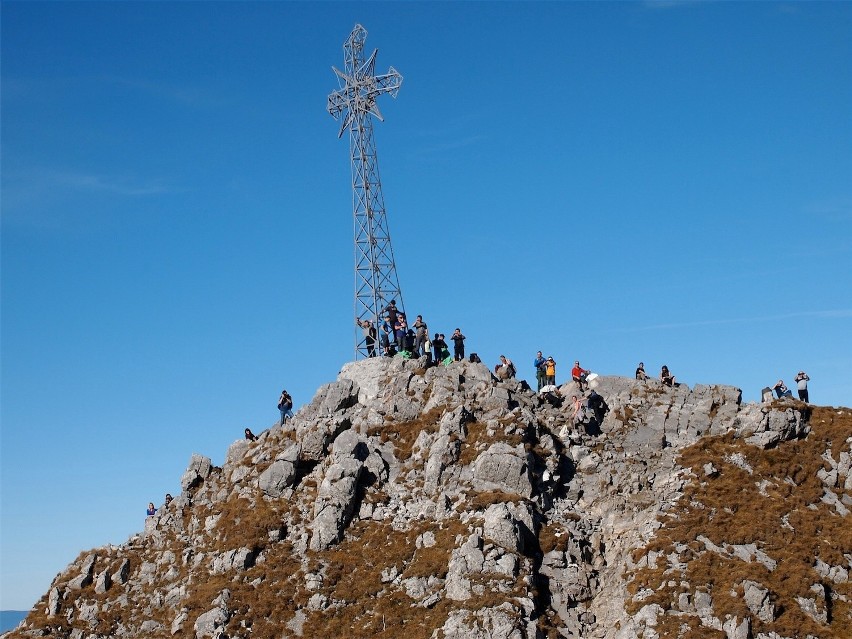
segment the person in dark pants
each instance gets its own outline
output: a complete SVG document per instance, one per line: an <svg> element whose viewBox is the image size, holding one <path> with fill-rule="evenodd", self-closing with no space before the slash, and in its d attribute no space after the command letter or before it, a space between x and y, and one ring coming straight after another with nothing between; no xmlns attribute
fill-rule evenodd
<svg viewBox="0 0 852 639"><path fill-rule="evenodd" d="M797 384L797 388L799 399L805 403L809 403L808 387L807 386L810 377L803 371L799 371L794 380Z"/></svg>
<svg viewBox="0 0 852 639"><path fill-rule="evenodd" d="M603 397L593 390L591 390L587 400L587 406L593 411L595 419L598 424L601 424L609 408Z"/></svg>
<svg viewBox="0 0 852 639"><path fill-rule="evenodd" d="M537 391L541 391L541 389L545 384L546 375L544 366L546 361L541 351L538 351L534 362L534 366L536 370Z"/></svg>
<svg viewBox="0 0 852 639"><path fill-rule="evenodd" d="M356 317L356 323L361 327L364 337L366 346L368 353L368 357L375 357L376 327L368 320L359 321Z"/></svg>
<svg viewBox="0 0 852 639"><path fill-rule="evenodd" d="M461 333L459 328L456 328L454 332L451 337L454 342L454 361L460 361L464 359L464 340L467 338Z"/></svg>

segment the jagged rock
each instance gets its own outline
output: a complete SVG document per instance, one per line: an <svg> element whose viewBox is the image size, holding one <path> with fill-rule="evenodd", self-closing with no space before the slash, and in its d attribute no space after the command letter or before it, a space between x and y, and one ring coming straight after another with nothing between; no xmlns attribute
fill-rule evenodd
<svg viewBox="0 0 852 639"><path fill-rule="evenodd" d="M495 608L485 608L475 611L462 610L451 612L441 630L445 639L522 639L526 636L524 632L525 626L522 622L522 616L515 606L507 603Z"/></svg>
<svg viewBox="0 0 852 639"><path fill-rule="evenodd" d="M110 587L112 582L111 577L107 569L99 573L95 581L95 592L99 594L105 594Z"/></svg>
<svg viewBox="0 0 852 639"><path fill-rule="evenodd" d="M341 415L336 415L328 418L320 418L319 421L310 422L302 420L297 427L297 434L301 447L302 456L306 461L320 462L326 455L331 444L338 435L351 427L352 422L348 417Z"/></svg>
<svg viewBox="0 0 852 639"><path fill-rule="evenodd" d="M768 448L776 445L780 442L803 436L810 430L801 412L791 407L782 410L769 406L754 404L743 407L737 415L735 422L738 434L748 443L763 448Z"/></svg>
<svg viewBox="0 0 852 639"><path fill-rule="evenodd" d="M124 559L120 565L117 571L113 573L111 577L111 581L120 585L124 585L128 580L130 567L130 563L129 559Z"/></svg>
<svg viewBox="0 0 852 639"><path fill-rule="evenodd" d="M69 582L67 586L69 590L80 590L90 585L93 581L93 575L94 565L97 558L97 555L93 553L87 556L82 565L80 574Z"/></svg>
<svg viewBox="0 0 852 639"><path fill-rule="evenodd" d="M483 533L486 538L513 552L517 552L521 546L520 536L518 527L511 513L506 505L502 504L494 504L488 507L485 512L484 532Z"/></svg>
<svg viewBox="0 0 852 639"><path fill-rule="evenodd" d="M344 527L352 513L355 503L357 484L363 469L363 462L349 452L350 446L341 446L340 454L333 457L334 461L328 468L320 486L314 508L313 532L309 546L313 550L323 550L340 539Z"/></svg>
<svg viewBox="0 0 852 639"><path fill-rule="evenodd" d="M477 458L474 469L474 486L480 490L501 490L505 492L528 497L532 494L532 486L529 476L529 471L523 446L513 447L503 442L497 442L492 445Z"/></svg>
<svg viewBox="0 0 852 639"><path fill-rule="evenodd" d="M757 583L752 581L743 581L744 595L744 599L750 611L762 621L766 623L771 622L774 618L774 606L771 601L769 594L769 590Z"/></svg>
<svg viewBox="0 0 852 639"><path fill-rule="evenodd" d="M210 459L204 456L197 454L193 454L186 470L181 479L181 487L184 492L196 487L208 477L212 469L212 465Z"/></svg>
<svg viewBox="0 0 852 639"><path fill-rule="evenodd" d="M244 570L254 565L255 553L249 548L241 547L243 548L234 549L217 555L212 559L211 566L211 573L218 574L235 570Z"/></svg>
<svg viewBox="0 0 852 639"><path fill-rule="evenodd" d="M234 627L233 639L267 635L291 639L306 634L307 625L357 605L359 583L382 585L370 595L384 615L401 601L406 623L415 623L431 608L434 636L530 639L558 630L561 636L591 639L650 639L660 636L663 620L735 639L746 639L754 622L765 639L780 605L796 607L793 601L772 602L777 554L768 542L729 544L715 529L696 530L672 546L655 545L658 532L684 494L727 485L742 469L765 499L776 499L803 480L767 475L759 452L745 443L774 446L807 433L810 411L793 402L743 406L738 388L707 385L669 387L617 377L599 377L592 384L610 406L610 412L587 430L570 425L570 407L542 399L521 380L497 381L485 365L460 362L427 368L425 359L377 358L346 364L335 383L323 386L292 422L270 429L255 442L237 441L230 445L223 469L213 467L209 459L194 454L181 482L184 493L146 522L148 532L75 561L53 583L45 603L52 627L65 626L62 639L89 639L96 623L118 619L111 635L119 639L139 636L224 637L225 627ZM834 551L815 561L813 579L829 585L798 602L817 624L847 610L852 553L841 560ZM852 497L840 488L849 482L851 437L823 454L823 498L808 507L834 522L852 508ZM715 583L690 583L689 564L709 552L719 554L711 560L739 570L747 619L725 615L724 598L736 596L737 589L719 589ZM724 454L682 469L679 452L709 435L723 435ZM643 567L668 580L628 591L625 576ZM208 605L205 585L229 580L240 587L232 610L227 591ZM263 619L255 605L267 608L270 595L294 602L280 618ZM800 511L780 524L799 527L806 514ZM670 610L657 605L660 594L671 594ZM560 389L560 398L578 391L571 382ZM94 588L82 585L86 574L96 578ZM64 590L78 579L80 590Z"/></svg>
<svg viewBox="0 0 852 639"><path fill-rule="evenodd" d="M296 475L296 465L301 449L300 444L294 444L265 470L258 476L258 486L266 495L275 498L280 497L286 489L293 485Z"/></svg>
<svg viewBox="0 0 852 639"><path fill-rule="evenodd" d="M445 589L447 598L457 601L465 601L472 596L471 583L468 575L481 573L485 558L482 551L482 541L478 534L472 534L461 547L453 550L446 579Z"/></svg>
<svg viewBox="0 0 852 639"><path fill-rule="evenodd" d="M740 622L735 616L722 623L722 628L726 635L727 639L750 639L751 634L749 618L745 618Z"/></svg>
<svg viewBox="0 0 852 639"><path fill-rule="evenodd" d="M50 589L48 597L48 605L45 613L50 617L57 615L61 608L63 593L55 586Z"/></svg>

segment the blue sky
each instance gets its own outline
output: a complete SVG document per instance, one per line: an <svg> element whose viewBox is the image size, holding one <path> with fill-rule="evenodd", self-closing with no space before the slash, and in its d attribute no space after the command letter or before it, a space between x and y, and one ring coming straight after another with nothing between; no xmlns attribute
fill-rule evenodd
<svg viewBox="0 0 852 639"><path fill-rule="evenodd" d="M0 609L28 609L80 550L125 540L143 527L145 505L180 490L179 479L193 451L222 463L227 446L248 426L257 432L275 423L277 394L285 387L303 404L353 356L353 239L348 144L325 109L327 95L338 87L330 66L343 67L342 44L357 21L368 29L367 50L379 49L377 72L393 66L405 77L397 100L383 97L376 138L390 230L406 307L446 335L461 326L469 348L491 365L504 352L530 380L535 350L555 356L562 381L574 359L602 374L631 375L640 359L655 375L664 362L682 382L735 384L753 402L762 387L807 370L814 403L852 406L852 3L25 3L2 2L2 478L0 538Z"/></svg>

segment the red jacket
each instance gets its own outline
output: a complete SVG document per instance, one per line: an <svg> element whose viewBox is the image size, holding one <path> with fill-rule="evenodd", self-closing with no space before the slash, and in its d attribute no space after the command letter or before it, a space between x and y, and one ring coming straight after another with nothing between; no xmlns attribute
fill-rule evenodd
<svg viewBox="0 0 852 639"><path fill-rule="evenodd" d="M572 378L578 378L585 374L589 372L585 370L578 366L574 366L576 367L573 367L571 372L572 376Z"/></svg>

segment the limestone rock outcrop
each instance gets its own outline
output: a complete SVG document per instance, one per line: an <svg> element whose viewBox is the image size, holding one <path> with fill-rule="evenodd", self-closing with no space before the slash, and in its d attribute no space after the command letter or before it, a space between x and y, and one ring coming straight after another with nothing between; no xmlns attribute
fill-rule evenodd
<svg viewBox="0 0 852 639"><path fill-rule="evenodd" d="M838 636L852 625L852 525L852 418L847 410L816 409L792 400L743 405L739 389L724 385L667 386L604 375L591 383L610 408L600 420L589 417L576 424L567 400L580 392L572 382L540 397L521 380L497 380L484 365L465 361L430 368L421 360L375 358L349 364L289 421L229 447L222 467L195 453L180 480L182 493L146 521L144 529L125 543L81 553L56 579L22 626L7 636L73 639L185 637L307 639L330 636L483 639L583 638L618 639L695 636L764 639Z"/></svg>

